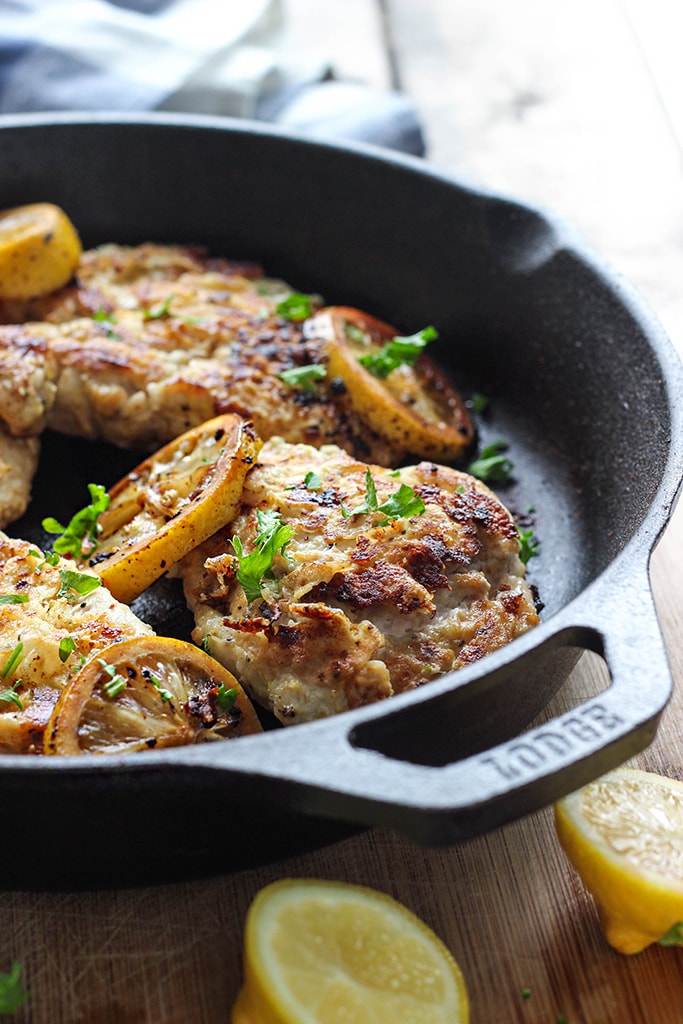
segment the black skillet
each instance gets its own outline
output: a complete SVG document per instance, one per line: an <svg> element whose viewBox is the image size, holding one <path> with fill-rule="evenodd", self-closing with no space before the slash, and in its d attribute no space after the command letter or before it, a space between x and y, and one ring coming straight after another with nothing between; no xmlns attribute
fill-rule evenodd
<svg viewBox="0 0 683 1024"><path fill-rule="evenodd" d="M488 417L479 421L480 439L507 438L516 479L498 492L517 515L530 517L542 547L528 568L545 606L539 628L477 664L401 697L331 719L236 741L129 756L75 759L0 757L0 794L8 811L9 883L30 888L151 882L235 869L329 841L353 829L382 823L424 844L451 844L532 812L626 759L650 743L671 690L671 679L647 577L650 554L671 514L682 476L682 373L678 359L656 322L626 285L587 254L565 225L531 207L464 187L416 160L362 147L340 147L243 124L202 118L53 115L0 119L0 208L45 199L64 206L85 242L198 241L220 255L259 260L269 272L335 303L360 306L408 333L432 322L441 333L434 353L466 395L479 391L488 397ZM137 460L132 453L50 437L30 513L10 531L29 537L45 513L64 516L82 505L87 481L110 483ZM612 681L608 689L572 712L522 733L562 684L584 648L604 655ZM162 584L139 607L161 633L187 629L177 593Z"/></svg>

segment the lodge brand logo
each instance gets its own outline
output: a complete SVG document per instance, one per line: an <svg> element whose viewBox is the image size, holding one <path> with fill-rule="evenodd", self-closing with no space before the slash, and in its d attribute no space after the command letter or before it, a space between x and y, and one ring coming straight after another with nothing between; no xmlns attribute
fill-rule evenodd
<svg viewBox="0 0 683 1024"><path fill-rule="evenodd" d="M544 769L554 762L575 754L578 749L584 746L592 748L603 741L604 737L623 725L623 719L599 702L588 705L562 717L499 750L495 755L489 754L481 759L484 764L495 769L498 774L508 781L519 779L525 775L532 775L540 769Z"/></svg>

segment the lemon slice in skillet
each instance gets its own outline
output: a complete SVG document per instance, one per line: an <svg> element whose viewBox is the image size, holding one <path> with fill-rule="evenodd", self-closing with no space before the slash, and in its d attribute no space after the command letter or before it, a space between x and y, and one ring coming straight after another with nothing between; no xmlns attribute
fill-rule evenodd
<svg viewBox="0 0 683 1024"><path fill-rule="evenodd" d="M240 502L244 480L262 445L250 424L238 416L226 413L191 429L144 461L109 491L109 506L98 519L99 538L89 564L117 600L129 603L187 553L231 520Z"/></svg>
<svg viewBox="0 0 683 1024"><path fill-rule="evenodd" d="M262 731L253 707L236 679L210 656L190 643L171 638L144 636L115 643L92 658L67 682L55 706L45 733L44 753L50 755L103 754L141 751L237 737Z"/></svg>
<svg viewBox="0 0 683 1024"><path fill-rule="evenodd" d="M558 802L555 809L556 828L561 845L597 904L603 929L608 942L621 953L633 954L658 941L664 944L683 944L683 783L652 773L622 766Z"/></svg>
<svg viewBox="0 0 683 1024"><path fill-rule="evenodd" d="M328 361L328 377L343 380L351 407L382 437L386 438L401 451L440 461L452 462L460 459L474 438L474 428L462 398L432 360L420 350L433 333L429 329L409 338L397 337L392 327L351 307L327 307L306 322L306 334L324 339ZM376 358L389 349L389 358Z"/></svg>
<svg viewBox="0 0 683 1024"><path fill-rule="evenodd" d="M341 1020L353 1024L467 1024L469 1017L468 997L462 973L447 948L428 926L402 905L382 893L363 887L337 882L306 879L278 881L259 891L248 912L244 940L244 983L232 1011L232 1024L328 1024Z"/></svg>
<svg viewBox="0 0 683 1024"><path fill-rule="evenodd" d="M75 228L64 211L51 203L37 203L0 211L0 299L23 300L48 293L65 285L73 275L82 251L81 243Z"/></svg>

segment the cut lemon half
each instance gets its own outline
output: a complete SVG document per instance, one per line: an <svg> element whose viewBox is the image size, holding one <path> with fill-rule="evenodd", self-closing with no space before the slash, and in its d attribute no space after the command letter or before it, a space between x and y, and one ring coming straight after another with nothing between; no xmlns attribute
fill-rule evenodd
<svg viewBox="0 0 683 1024"><path fill-rule="evenodd" d="M37 203L0 211L0 298L23 300L46 294L63 286L70 280L77 266L82 250L81 242L74 226L61 208L49 203Z"/></svg>
<svg viewBox="0 0 683 1024"><path fill-rule="evenodd" d="M603 929L608 942L621 953L633 954L658 941L683 921L683 783L652 773L622 766L558 802L555 809L556 828L561 845L597 904Z"/></svg>
<svg viewBox="0 0 683 1024"><path fill-rule="evenodd" d="M233 518L240 503L245 476L255 461L262 443L249 422L236 415L226 414L215 418L185 433L144 461L109 491L110 504L98 521L99 535L96 550L88 562L117 600L129 603L187 553L207 539Z"/></svg>
<svg viewBox="0 0 683 1024"><path fill-rule="evenodd" d="M446 947L427 925L396 901L378 891L345 883L305 879L280 881L266 887L255 897L247 916L244 941L244 983L232 1011L232 1024L405 1024L465 1024L469 1019L468 996L461 971Z"/></svg>
<svg viewBox="0 0 683 1024"><path fill-rule="evenodd" d="M143 636L115 643L92 658L67 682L55 706L45 733L44 753L50 755L96 754L130 752L191 744L208 740L228 739L262 731L252 705L234 676L204 652L190 643L172 638Z"/></svg>
<svg viewBox="0 0 683 1024"><path fill-rule="evenodd" d="M360 359L378 351L397 334L392 327L375 318L349 307L330 307L313 316L306 324L306 333L325 340L328 359L328 377L343 380L351 406L371 428L405 453L447 462L458 460L473 440L474 428L463 400L434 362L424 352L413 365L399 364L382 378L374 375L360 363Z"/></svg>

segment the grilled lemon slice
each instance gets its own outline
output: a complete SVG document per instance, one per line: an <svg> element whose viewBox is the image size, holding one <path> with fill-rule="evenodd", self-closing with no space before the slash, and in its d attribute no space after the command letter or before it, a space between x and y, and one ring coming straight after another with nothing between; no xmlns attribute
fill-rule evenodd
<svg viewBox="0 0 683 1024"><path fill-rule="evenodd" d="M271 884L259 892L249 910L245 930L244 985L232 1010L232 1024L322 1024L333 1021L352 1021L356 1024L415 1024L416 1020L436 1024L468 1024L470 1003L462 973L449 951L431 929L402 905L379 891L345 883L308 879L284 880Z"/></svg>
<svg viewBox="0 0 683 1024"><path fill-rule="evenodd" d="M683 942L683 782L656 774L622 766L558 802L555 809L556 830L565 852L597 904L603 929L608 942L622 954L635 954L658 940L673 945Z"/></svg>
<svg viewBox="0 0 683 1024"><path fill-rule="evenodd" d="M236 679L210 656L190 643L167 637L137 637L111 645L89 660L66 684L55 706L45 733L44 753L48 755L67 755L130 752L191 744L202 741L233 738L262 731L253 707Z"/></svg>
<svg viewBox="0 0 683 1024"><path fill-rule="evenodd" d="M248 422L232 413L214 418L185 433L144 461L111 489L109 506L99 519L100 535L90 565L118 601L129 603L182 557L231 520L240 502L244 478L257 456L262 443Z"/></svg>
<svg viewBox="0 0 683 1024"><path fill-rule="evenodd" d="M24 300L46 294L63 286L70 280L77 266L82 250L81 242L75 228L64 211L59 207L49 203L37 203L0 211L0 299Z"/></svg>
<svg viewBox="0 0 683 1024"><path fill-rule="evenodd" d="M351 307L329 307L310 318L306 325L306 333L326 341L329 377L343 380L351 406L373 430L404 452L435 460L450 462L460 459L474 438L474 428L463 400L430 358L423 353L413 364L399 362L381 377L367 369L361 361L377 353L389 342L397 340L394 329L377 319Z"/></svg>

